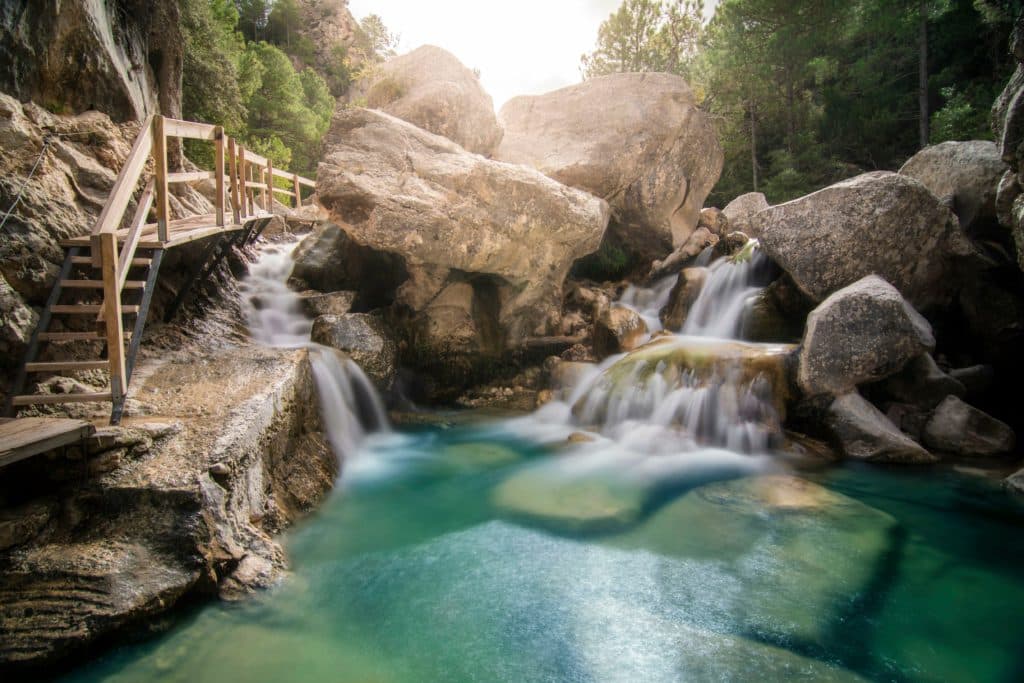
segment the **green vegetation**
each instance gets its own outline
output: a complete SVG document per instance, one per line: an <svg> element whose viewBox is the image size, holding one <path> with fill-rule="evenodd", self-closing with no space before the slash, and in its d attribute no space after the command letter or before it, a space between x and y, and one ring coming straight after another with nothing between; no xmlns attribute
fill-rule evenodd
<svg viewBox="0 0 1024 683"><path fill-rule="evenodd" d="M668 71L688 78L698 98L718 127L726 158L722 178L707 203L722 205L741 193L758 189L773 202L786 201L862 171L897 168L923 145L951 139L992 139L987 112L1013 69L1006 47L1014 16L1023 8L1021 0L722 0L706 25L696 20L702 10L692 1L625 0L600 28L595 51L581 59L585 78L615 71Z"/></svg>
<svg viewBox="0 0 1024 683"><path fill-rule="evenodd" d="M343 95L362 69L391 55L398 39L390 34L378 16L372 15L362 21L351 46L332 46L323 60L318 59L317 47L302 31L304 6L295 0L181 0L182 24L186 43L183 79L183 114L186 119L219 124L253 151L268 157L276 166L314 176L321 140L329 125L337 96ZM186 144L188 158L205 167L212 166L212 150L208 144Z"/></svg>

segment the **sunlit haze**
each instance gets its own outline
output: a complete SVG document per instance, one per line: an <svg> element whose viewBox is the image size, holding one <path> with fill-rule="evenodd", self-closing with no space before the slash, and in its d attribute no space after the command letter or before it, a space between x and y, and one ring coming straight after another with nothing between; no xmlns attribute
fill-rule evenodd
<svg viewBox="0 0 1024 683"><path fill-rule="evenodd" d="M481 2L477 0L438 0L429 3L404 0L352 0L349 4L353 15L360 19L372 13L378 14L391 31L401 35L399 52L406 52L424 44L432 44L447 49L470 68L479 70L484 87L493 98L496 109L515 95L543 93L581 80L579 65L581 55L593 49L600 24L620 4L621 0L519 0L515 2Z"/></svg>

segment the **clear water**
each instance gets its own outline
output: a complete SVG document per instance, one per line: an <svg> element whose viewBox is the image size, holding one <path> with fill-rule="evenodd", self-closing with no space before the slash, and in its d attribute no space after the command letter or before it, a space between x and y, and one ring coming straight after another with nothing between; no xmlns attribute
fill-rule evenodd
<svg viewBox="0 0 1024 683"><path fill-rule="evenodd" d="M241 605L205 605L154 640L116 650L66 678L70 681L579 681L780 680L1024 681L1024 634L1018 626L1024 606L1024 511L993 485L957 474L855 467L828 468L799 475L841 495L813 512L757 504L728 491L751 477L723 483L678 479L639 514L613 530L576 532L519 517L496 503L495 491L522 471L563 456L522 438L521 422L371 436L348 464L338 490L317 515L291 532L286 541L295 572L275 589Z"/></svg>

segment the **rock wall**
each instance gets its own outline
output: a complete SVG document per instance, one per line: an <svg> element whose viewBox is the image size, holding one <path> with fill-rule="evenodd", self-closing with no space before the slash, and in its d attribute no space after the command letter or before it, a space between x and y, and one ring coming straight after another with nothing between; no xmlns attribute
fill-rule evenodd
<svg viewBox="0 0 1024 683"><path fill-rule="evenodd" d="M92 110L104 112L117 122L137 120L157 111L180 118L183 42L179 27L179 7L175 0L13 0L0 4L0 89L23 101L35 102L52 111L76 113Z"/></svg>
<svg viewBox="0 0 1024 683"><path fill-rule="evenodd" d="M133 386L136 416L126 420L124 427L102 429L84 449L39 456L6 468L0 487L0 673L8 675L57 666L103 640L137 628L189 596L217 594L230 600L277 581L285 567L285 557L272 536L318 503L333 485L339 464L324 441L307 352L246 348L213 351L189 350L140 367L141 380Z"/></svg>

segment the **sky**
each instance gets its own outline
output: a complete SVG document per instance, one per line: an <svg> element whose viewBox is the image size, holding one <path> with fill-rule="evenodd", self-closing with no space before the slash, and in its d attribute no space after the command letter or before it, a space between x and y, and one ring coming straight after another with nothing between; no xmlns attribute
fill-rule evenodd
<svg viewBox="0 0 1024 683"><path fill-rule="evenodd" d="M492 96L496 110L515 95L539 94L581 81L580 56L593 50L599 26L619 5L620 0L441 0L349 0L350 10L358 20L371 13L378 14L391 31L400 35L399 53L403 53L427 43L447 49L469 68L479 70L484 88Z"/></svg>

